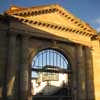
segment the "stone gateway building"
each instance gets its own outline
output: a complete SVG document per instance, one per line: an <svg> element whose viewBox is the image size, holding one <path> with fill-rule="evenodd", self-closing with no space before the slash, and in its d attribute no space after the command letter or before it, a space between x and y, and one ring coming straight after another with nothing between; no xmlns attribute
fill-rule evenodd
<svg viewBox="0 0 100 100"><path fill-rule="evenodd" d="M69 61L70 65L64 73L68 73L68 86L70 89L70 95L67 96L67 91L64 96L57 96L43 97L33 98L33 100L67 100L100 100L100 75L99 77L100 71L100 38L99 34L85 22L74 16L74 15L67 11L59 5L57 4L52 4L54 5L50 5L31 7L27 8L14 6L11 6L4 14L0 15L0 100L30 100L32 99L31 90L31 80L32 62L33 58L40 52L44 50L48 50L51 49L57 51L63 55ZM57 59L57 63L61 62ZM55 72L58 73L58 71Z"/></svg>

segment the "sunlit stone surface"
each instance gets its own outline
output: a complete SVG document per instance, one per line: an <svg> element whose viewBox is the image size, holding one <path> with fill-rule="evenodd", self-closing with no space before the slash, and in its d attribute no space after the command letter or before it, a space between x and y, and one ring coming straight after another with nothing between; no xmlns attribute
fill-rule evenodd
<svg viewBox="0 0 100 100"><path fill-rule="evenodd" d="M100 100L100 76L99 78L100 70L100 37L98 33L85 22L76 17L68 11L59 5L55 4L51 5L48 5L32 7L26 8L14 6L11 6L4 14L0 15L0 100L30 100L32 99L31 88L31 76L32 60L35 56L36 54L42 50L50 48L57 50L68 58L71 66L72 74L70 77L71 79L70 83L69 83L72 90L72 94L73 100ZM59 81L58 81L56 86L60 86L62 84L62 80L65 80L67 85L67 81L63 78L68 76L64 75L62 79L59 74ZM47 83L48 82L44 82L39 85L43 84L42 87L46 85ZM57 82L51 82L48 84L54 84ZM38 90L34 92L32 93L36 94ZM35 81L34 84L36 85ZM51 89L50 92L52 91ZM45 91L44 94L46 93Z"/></svg>

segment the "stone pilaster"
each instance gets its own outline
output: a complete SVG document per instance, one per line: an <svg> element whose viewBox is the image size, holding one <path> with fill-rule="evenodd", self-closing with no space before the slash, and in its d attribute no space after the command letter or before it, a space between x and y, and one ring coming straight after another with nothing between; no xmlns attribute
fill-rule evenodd
<svg viewBox="0 0 100 100"><path fill-rule="evenodd" d="M10 34L9 37L9 41L8 54L8 59L7 72L7 97L9 100L13 100L13 94L14 96L13 92L15 79L16 69L16 55L15 57L16 51L16 36L12 34Z"/></svg>
<svg viewBox="0 0 100 100"><path fill-rule="evenodd" d="M78 100L78 71L77 60L76 62L77 58L77 45L75 45L74 52L74 56L73 60L76 60L71 63L72 71L72 92L74 100Z"/></svg>
<svg viewBox="0 0 100 100"><path fill-rule="evenodd" d="M28 38L26 37L22 37L22 41L21 44L22 42L21 47L21 62L20 75L20 100L28 100L28 82L29 78L28 80L29 76L29 70L28 66L29 68L27 61L28 63L27 59L28 55L28 47L27 46L28 42Z"/></svg>
<svg viewBox="0 0 100 100"><path fill-rule="evenodd" d="M93 71L93 67L92 58L91 49L87 47L85 47L85 58L87 59L85 59L86 73L86 93L87 99L85 100L95 100L95 98L94 93L95 95L94 87L94 83L93 74L94 76Z"/></svg>
<svg viewBox="0 0 100 100"><path fill-rule="evenodd" d="M83 47L81 45L77 45L76 48L76 59L75 59L77 63L76 66L77 64L76 68L77 72L76 70L77 76L77 100L86 100L86 94L85 89L86 91L85 84L85 65L84 56Z"/></svg>

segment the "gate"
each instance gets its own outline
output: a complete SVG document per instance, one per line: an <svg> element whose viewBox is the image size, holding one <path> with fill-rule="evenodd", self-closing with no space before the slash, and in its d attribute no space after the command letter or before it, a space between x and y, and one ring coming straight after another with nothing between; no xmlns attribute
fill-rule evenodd
<svg viewBox="0 0 100 100"><path fill-rule="evenodd" d="M66 57L61 53L53 49L45 49L47 50L43 50L38 53L33 59L32 64L32 73L31 86L32 84L31 90L33 97L34 100L52 100L50 99L55 100L55 99L58 100L72 100L72 92L71 83L72 77L71 79L72 72L70 64L67 58L68 57Z"/></svg>

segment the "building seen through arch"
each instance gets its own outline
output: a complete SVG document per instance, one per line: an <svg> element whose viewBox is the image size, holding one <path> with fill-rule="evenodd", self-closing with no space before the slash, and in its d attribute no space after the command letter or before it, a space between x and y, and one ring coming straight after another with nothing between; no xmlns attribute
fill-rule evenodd
<svg viewBox="0 0 100 100"><path fill-rule="evenodd" d="M71 93L70 83L68 83L72 80L69 79L69 75L71 78L71 70L70 66L71 67L69 63L65 57L59 52L55 50L51 49L47 49L45 50L44 50L40 52L33 58L32 65L32 94L38 96L64 96L68 97L67 96L71 98L72 94Z"/></svg>
<svg viewBox="0 0 100 100"><path fill-rule="evenodd" d="M58 100L100 100L100 80L99 76L100 70L100 36L90 25L85 22L81 20L59 5L57 4L50 4L52 5L47 5L31 7L25 8L27 7L12 6L0 16L0 100Z"/></svg>

